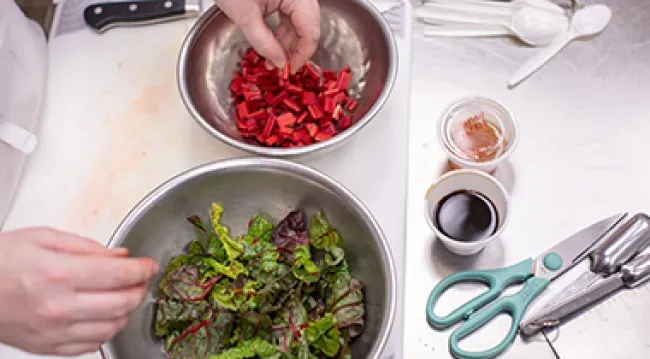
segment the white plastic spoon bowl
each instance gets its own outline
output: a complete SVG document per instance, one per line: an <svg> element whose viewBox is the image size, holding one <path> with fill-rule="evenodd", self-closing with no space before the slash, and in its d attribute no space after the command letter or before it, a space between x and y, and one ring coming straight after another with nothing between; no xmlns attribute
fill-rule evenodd
<svg viewBox="0 0 650 359"><path fill-rule="evenodd" d="M454 11L438 9L434 7L421 7L416 10L416 17L426 23L443 24L453 23L460 24L499 25L510 31L514 35L526 43L533 46L544 46L549 44L560 34L566 31L569 25L569 19L564 15L558 14L532 7L524 7L514 12L511 17L498 17L485 15L464 13ZM434 29L426 30L426 34L431 36L435 35ZM485 31L477 31L476 36L485 36ZM465 36L471 36L471 33L465 32ZM444 32L443 26L437 29ZM441 31L439 35L445 35ZM480 30L479 26L476 30ZM446 32L448 37L449 32Z"/></svg>
<svg viewBox="0 0 650 359"><path fill-rule="evenodd" d="M576 39L592 36L598 34L604 30L610 22L612 14L610 8L605 5L591 5L575 12L568 31L558 36L551 45L543 49L524 63L515 73L509 81L508 85L511 87L515 86L539 69L555 56L565 47L571 42Z"/></svg>

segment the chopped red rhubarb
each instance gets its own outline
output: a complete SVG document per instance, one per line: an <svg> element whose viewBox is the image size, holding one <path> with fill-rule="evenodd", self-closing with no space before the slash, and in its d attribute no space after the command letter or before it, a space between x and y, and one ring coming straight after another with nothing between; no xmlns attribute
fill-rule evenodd
<svg viewBox="0 0 650 359"><path fill-rule="evenodd" d="M309 145L315 142L325 141L352 126L352 113L358 106L357 100L349 96L348 90L352 77L351 67L346 66L336 71L330 69L324 70L311 61L293 73L288 64L282 69L266 69L267 60L263 58L252 48L243 52L238 71L234 73L229 87L235 108L236 126L245 142L265 146L290 148Z"/></svg>
<svg viewBox="0 0 650 359"><path fill-rule="evenodd" d="M355 98L350 97L346 105L346 110L350 111L354 111L358 107L358 103Z"/></svg>
<svg viewBox="0 0 650 359"><path fill-rule="evenodd" d="M293 111L297 113L301 111L301 107L294 101L288 98L283 101L283 102L285 106L286 106Z"/></svg>

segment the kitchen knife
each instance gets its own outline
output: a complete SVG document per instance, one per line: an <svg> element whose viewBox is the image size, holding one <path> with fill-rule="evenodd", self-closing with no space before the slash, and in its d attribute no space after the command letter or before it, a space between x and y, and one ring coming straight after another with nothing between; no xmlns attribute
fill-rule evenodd
<svg viewBox="0 0 650 359"><path fill-rule="evenodd" d="M123 26L136 26L152 24L175 20L190 17L197 17L201 12L201 0L139 0L137 1L103 2L90 5L84 10L84 19L87 25L98 32L102 33L114 27Z"/></svg>
<svg viewBox="0 0 650 359"><path fill-rule="evenodd" d="M602 277L614 274L609 278L621 276L628 279L629 275L623 274L626 263L629 271L631 263L637 263L635 257L650 248L650 217L643 213L636 213L608 233L589 254L591 261L591 269L585 272L559 293L557 297L537 312L531 313L520 323L520 329L524 335L530 335L544 327L558 324L559 319L595 301L616 289L616 281L606 280ZM549 321L549 316L556 319ZM647 255L645 259L650 259Z"/></svg>
<svg viewBox="0 0 650 359"><path fill-rule="evenodd" d="M562 319L587 306L624 287L631 288L635 288L650 279L650 254L643 253L621 267L619 272L606 278L601 278L590 286L582 291L579 295L556 306L549 308L541 315L530 322L524 323L520 326L521 331L526 335L532 334L542 328L559 325Z"/></svg>

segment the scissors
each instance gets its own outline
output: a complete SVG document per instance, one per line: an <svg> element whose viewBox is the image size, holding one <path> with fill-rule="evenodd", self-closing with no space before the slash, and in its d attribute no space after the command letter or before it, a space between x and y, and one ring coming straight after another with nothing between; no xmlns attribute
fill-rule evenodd
<svg viewBox="0 0 650 359"><path fill-rule="evenodd" d="M452 355L457 358L468 359L482 359L493 358L502 353L514 341L520 324L528 306L546 289L550 282L561 275L584 259L597 241L625 217L626 212L599 221L577 232L535 258L529 258L509 267L498 269L464 271L452 274L438 283L431 292L426 307L427 320L434 329L445 329L463 320L466 320L454 330L449 339L449 348ZM502 312L512 317L512 325L506 337L495 347L482 351L465 351L459 347L458 342L477 330ZM441 294L456 283L477 282L487 284L490 289L462 305L446 316L440 317L434 313L434 308ZM523 289L514 294L498 298L506 287L517 283L524 283Z"/></svg>

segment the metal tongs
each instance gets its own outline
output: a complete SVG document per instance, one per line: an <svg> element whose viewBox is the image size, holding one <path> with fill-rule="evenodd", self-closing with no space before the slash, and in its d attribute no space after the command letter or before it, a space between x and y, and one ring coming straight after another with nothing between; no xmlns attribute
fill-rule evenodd
<svg viewBox="0 0 650 359"><path fill-rule="evenodd" d="M556 297L547 306L532 314L520 323L520 330L525 335L531 335L544 328L554 327L561 324L562 320L574 313L598 301L608 295L624 287L631 288L637 287L650 278L650 252L646 252L650 244L650 217L643 213L638 213L623 221L620 225L611 230L590 253L591 267L569 285Z"/></svg>

